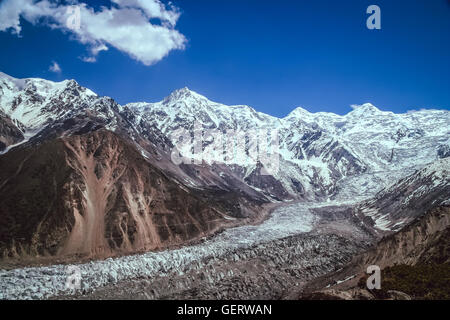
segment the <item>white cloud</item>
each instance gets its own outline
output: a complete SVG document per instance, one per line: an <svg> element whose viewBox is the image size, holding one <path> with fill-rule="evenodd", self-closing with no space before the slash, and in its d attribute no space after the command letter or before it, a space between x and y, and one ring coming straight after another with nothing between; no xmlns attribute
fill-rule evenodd
<svg viewBox="0 0 450 320"><path fill-rule="evenodd" d="M166 10L164 5L160 1L137 0L111 0L115 3L121 7L130 8L139 8L143 11L146 16L154 18L158 18L167 23L171 26L175 26L180 14L176 8L172 7L171 10Z"/></svg>
<svg viewBox="0 0 450 320"><path fill-rule="evenodd" d="M90 50L91 55L86 57L81 57L82 60L86 62L92 63L97 61L97 56L99 52L108 50L108 48L106 45L102 44L99 44L101 45L91 47Z"/></svg>
<svg viewBox="0 0 450 320"><path fill-rule="evenodd" d="M81 60L85 62L92 63L96 62L97 60L98 59L94 56L90 56L88 57L80 57Z"/></svg>
<svg viewBox="0 0 450 320"><path fill-rule="evenodd" d="M49 68L49 71L56 73L61 73L62 70L61 69L58 63L54 61L53 61Z"/></svg>
<svg viewBox="0 0 450 320"><path fill-rule="evenodd" d="M151 65L166 57L171 50L184 49L186 38L174 28L180 15L179 10L171 5L167 6L158 0L112 0L111 8L103 7L96 11L81 2L74 2L79 10L79 25L76 24L77 16L73 6L60 4L46 0L4 0L0 5L0 31L10 31L15 34L20 35L21 30L20 17L33 24L45 24L54 29L59 29L73 34L78 41L88 46L90 55L81 59L87 62L95 62L99 52L108 50L108 46L114 47L146 65ZM149 19L159 19L159 24L151 24Z"/></svg>

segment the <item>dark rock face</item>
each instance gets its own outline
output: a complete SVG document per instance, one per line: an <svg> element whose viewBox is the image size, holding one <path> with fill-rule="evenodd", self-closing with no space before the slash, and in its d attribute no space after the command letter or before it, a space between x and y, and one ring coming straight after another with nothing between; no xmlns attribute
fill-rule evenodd
<svg viewBox="0 0 450 320"><path fill-rule="evenodd" d="M24 137L21 131L11 120L7 115L0 111L0 152L4 150L9 146L17 143L23 140Z"/></svg>
<svg viewBox="0 0 450 320"><path fill-rule="evenodd" d="M66 206L63 196L70 181L71 170L65 164L65 155L62 141L55 141L29 148L15 148L0 158L0 191L2 195L2 200L0 204L0 250L4 256L17 256L23 253L35 255L48 253L56 254L59 243L67 234L74 222L74 217Z"/></svg>
<svg viewBox="0 0 450 320"><path fill-rule="evenodd" d="M450 157L450 146L448 145L440 145L437 150L437 154L439 158L445 158Z"/></svg>
<svg viewBox="0 0 450 320"><path fill-rule="evenodd" d="M257 188L265 191L266 194L275 199L278 200L289 198L289 194L280 182L275 178L272 175L266 174L261 170L264 170L262 165L258 162L256 168L243 180L248 184ZM301 185L298 185L298 188L301 188Z"/></svg>

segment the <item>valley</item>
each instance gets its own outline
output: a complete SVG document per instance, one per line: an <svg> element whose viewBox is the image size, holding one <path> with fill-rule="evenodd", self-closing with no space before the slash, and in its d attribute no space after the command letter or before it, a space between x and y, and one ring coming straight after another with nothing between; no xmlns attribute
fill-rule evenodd
<svg viewBox="0 0 450 320"><path fill-rule="evenodd" d="M381 263L388 268L399 252L408 258L417 238L427 251L436 253L446 240L450 191L450 112L446 110L422 110L397 114L379 109L369 103L356 106L345 116L323 112L311 113L299 107L283 118L276 118L244 105L229 106L214 102L187 88L176 90L160 102L119 104L110 97L101 96L71 80L56 82L36 78L16 79L0 72L0 299L298 299L331 287L335 289L360 280L366 262ZM257 135L270 132L270 140L277 142L268 159L256 154L268 142ZM423 230L410 227L422 223L430 228L432 236L415 237ZM74 269L80 282L75 290L66 284ZM390 256L365 258L386 245ZM424 223L435 209L444 217ZM385 244L388 238L399 236L402 241ZM406 258L402 262L414 264L417 260ZM444 263L448 260L446 253L439 256ZM180 138L189 142L179 146ZM345 292L333 296L349 296Z"/></svg>
<svg viewBox="0 0 450 320"><path fill-rule="evenodd" d="M80 265L82 283L80 291L86 293L73 296L65 295L66 266L62 265L9 270L0 272L1 286L0 292L8 294L2 298L92 298L142 299L175 298L273 299L281 296L293 283L300 286L309 280L328 272L336 270L351 259L356 254L367 248L375 237L355 223L348 211L349 207L334 207L333 212L339 208L343 211L340 217L324 213L320 215L311 213L313 208L323 208L320 204L308 203L283 204L274 210L271 216L259 225L230 228L215 236L203 240L202 243L177 249L96 261ZM331 219L335 221L332 231L327 226Z"/></svg>

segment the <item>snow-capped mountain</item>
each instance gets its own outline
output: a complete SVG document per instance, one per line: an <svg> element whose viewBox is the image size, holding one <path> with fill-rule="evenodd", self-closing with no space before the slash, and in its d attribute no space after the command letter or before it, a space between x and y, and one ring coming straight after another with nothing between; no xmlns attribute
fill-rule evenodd
<svg viewBox="0 0 450 320"><path fill-rule="evenodd" d="M2 73L0 77L0 109L16 126L24 136L22 143L47 127L54 129L55 123L64 128L67 124L64 120L88 113L102 126L113 131L126 132L146 156L156 156L168 161L172 147L177 144L175 132L182 129L202 136L202 159L210 168L213 163L221 165L221 171L216 173L216 179L222 180L227 176L241 181L255 190L275 199L335 197L338 192L346 196L364 189L372 193L386 184L389 179L397 178L441 157L447 156L450 143L450 112L445 110L424 110L399 114L383 111L368 103L354 107L352 111L345 115L321 112L311 113L300 107L294 110L285 118L278 118L259 112L248 106L229 106L211 101L205 97L186 88L176 90L162 101L154 103L132 103L122 106L110 98L97 96L94 92L79 85L73 80L67 80L57 83L41 79L16 79ZM229 137L232 130L251 135L260 130L277 133L279 146L276 151L280 169L271 172L270 176L260 175L260 169L264 166L246 153L232 154L217 149L217 135L206 132L217 132ZM8 139L4 136L5 145L18 143L17 139ZM233 136L235 145L246 143ZM179 150L195 157L188 148ZM247 144L243 150L248 150Z"/></svg>
<svg viewBox="0 0 450 320"><path fill-rule="evenodd" d="M170 142L160 131L149 124L135 121L137 115L108 97L100 97L72 80L57 83L39 79L16 79L1 74L0 91L0 140L3 146L0 156L0 191L2 198L0 209L0 256L15 258L25 255L38 256L59 256L86 255L92 257L101 257L179 245L209 235L226 226L237 225L258 219L266 198L233 176L222 178L217 171L221 167L205 168L203 174L197 174L202 168L173 165L170 160ZM227 172L226 167L219 172Z"/></svg>
<svg viewBox="0 0 450 320"><path fill-rule="evenodd" d="M182 128L192 132L196 130L195 125L199 125L202 130L218 131L229 138L231 131L252 135L259 131L276 132L279 139L280 147L278 151L281 170L273 171L273 176L279 184L276 196L286 197L290 194L294 196L298 195L311 197L324 196L333 192L335 182L344 176L364 171L364 165L337 140L316 125L307 123L300 117L295 118L291 116L283 119L279 119L256 111L251 107L242 105L234 106L228 106L214 102L186 88L174 92L162 101L155 103L133 103L125 105L139 115L139 119L152 124L157 127L168 136L173 132ZM228 156L227 152L216 152L215 135L203 136L202 154L203 160L210 163L216 161L232 166L237 174L255 188L263 189L267 179L261 178L258 165L242 152L237 156ZM239 139L233 138L235 144L240 143ZM171 141L176 145L176 135ZM274 197L273 191L268 194Z"/></svg>
<svg viewBox="0 0 450 320"><path fill-rule="evenodd" d="M289 194L309 196L329 196L346 187L341 182L364 175L363 189L371 185L371 192L381 187L380 180L385 181L402 175L446 155L446 151L450 143L450 112L443 110L424 110L399 114L383 111L368 103L354 107L352 111L343 116L325 112L311 113L302 108L297 108L284 118L279 119L256 111L248 106L228 106L214 102L186 88L174 92L162 101L155 103L132 103L125 106L137 114L137 119L158 127L166 136L170 137L170 133L181 128L195 132L195 123L200 123L202 129L216 129L222 132L229 130L277 130L279 139L280 170L272 175ZM244 157L231 157L225 158L226 154L219 154L212 149L214 137L208 136L203 141L203 155L207 154L206 161L213 160L240 167L244 181L257 169L255 165L248 165L249 161ZM262 187L254 181L253 187ZM386 175L387 171L395 174ZM171 141L176 144L175 139Z"/></svg>
<svg viewBox="0 0 450 320"><path fill-rule="evenodd" d="M65 80L61 82L54 82L42 79L35 78L23 79L16 79L0 72L0 104L2 111L8 115L15 123L31 131L41 129L44 125L73 113L78 109L86 108L98 96L90 90L80 86L73 80Z"/></svg>

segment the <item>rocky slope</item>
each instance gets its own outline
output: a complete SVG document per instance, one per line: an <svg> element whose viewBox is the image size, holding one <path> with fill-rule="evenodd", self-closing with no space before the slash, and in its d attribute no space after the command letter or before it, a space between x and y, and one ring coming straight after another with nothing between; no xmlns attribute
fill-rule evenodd
<svg viewBox="0 0 450 320"><path fill-rule="evenodd" d="M82 282L78 291L73 292L65 286L68 267L62 264L49 266L0 270L0 298L43 298L54 297L67 299L80 298L87 299L110 298L130 299L169 298L224 298L229 299L246 298L257 298L274 299L279 297L294 284L302 285L306 281L341 267L370 244L372 238L353 219L348 207L344 208L339 216L333 216L334 208L329 212L319 204L298 202L289 204L285 203L275 207L270 218L257 225L245 225L227 229L217 235L205 238L190 246L184 246L178 249L161 251L120 257L76 265L82 275ZM316 215L315 210L320 205L322 214ZM330 223L334 228L323 228Z"/></svg>
<svg viewBox="0 0 450 320"><path fill-rule="evenodd" d="M377 294L376 290L370 292L365 288L366 270L369 265L376 265L390 274L400 268L404 275L409 272L418 272L423 269L431 269L435 267L440 270L448 270L450 259L450 189L449 170L450 158L439 160L382 190L369 201L364 202L361 206L354 209L355 217L359 217L364 225L375 226L373 230L380 239L370 249L354 258L347 266L337 272L331 273L315 280L302 290L300 298L327 299L342 299L411 298L399 292L388 293L385 289L382 295ZM398 289L398 278L395 283L390 277L386 283L388 288ZM416 287L415 283L408 283L405 287ZM382 217L373 211L386 213ZM423 275L416 274L416 280ZM446 293L439 292L439 297ZM429 296L436 296L434 292Z"/></svg>
<svg viewBox="0 0 450 320"><path fill-rule="evenodd" d="M7 115L0 111L0 152L5 152L7 148L25 139L23 134L21 130L17 127Z"/></svg>
<svg viewBox="0 0 450 320"><path fill-rule="evenodd" d="M423 215L424 212L449 202L450 196L450 158L445 158L436 161L410 175L403 178L382 190L369 200L362 203L358 209L364 216L369 217L374 222L371 224L381 231L394 231L399 230L419 216Z"/></svg>
<svg viewBox="0 0 450 320"><path fill-rule="evenodd" d="M371 249L356 258L341 270L328 274L313 281L299 292L287 296L291 298L310 299L341 299L348 300L361 299L365 300L380 299L449 299L448 277L450 265L450 206L441 206L431 210L400 231L381 240ZM381 289L368 290L366 286L366 280L368 276L365 272L368 265L378 265L381 269Z"/></svg>
<svg viewBox="0 0 450 320"><path fill-rule="evenodd" d="M234 206L245 201L245 197L229 193L229 199L219 198L209 202L207 195L215 190L198 191L182 185L159 169L151 165L133 146L111 131L101 129L92 132L44 141L39 144L13 149L0 158L0 191L3 199L0 205L0 252L5 257L54 255L58 256L77 255L93 257L104 257L116 254L159 249L182 244L209 234L225 226L233 224L234 219L242 217L242 211L230 208L232 198Z"/></svg>
<svg viewBox="0 0 450 320"><path fill-rule="evenodd" d="M449 134L450 112L443 110L424 110L402 114L382 111L370 104L354 106L354 110L343 116L330 113L311 113L301 108L296 109L284 118L277 118L258 112L247 106L228 106L214 102L186 88L175 91L162 101L155 103L133 103L123 106L118 105L113 99L98 96L90 90L82 87L73 80L68 80L57 83L41 79L16 79L1 73L0 78L0 108L26 135L33 135L49 126L90 113L107 129L124 134L134 141L138 149L160 160L158 165L174 172L188 183L199 186L221 184L234 186L238 184L247 192L264 194L267 198L276 200L297 198L320 200L342 196L348 197L373 194L389 181L386 177L399 178L440 157L445 157L450 146ZM264 162L254 157L252 150L261 147L259 140L256 148L253 139L267 136L278 145ZM183 166L175 166L171 160L175 146L179 147L179 152L193 162ZM200 145L184 144L180 145L179 140L181 132L200 139ZM261 174L261 169L268 171L269 175ZM89 130L89 125L79 129Z"/></svg>
<svg viewBox="0 0 450 320"><path fill-rule="evenodd" d="M157 129L146 123L135 125L135 114L107 97L101 97L71 80L56 83L41 79L16 79L0 73L0 137L4 152L0 159L0 183L2 194L1 215L2 227L1 252L6 257L14 257L52 255L56 256L79 255L97 257L162 248L185 243L211 233L227 225L243 223L261 218L260 205L267 200L261 193L250 188L228 169L217 166L190 165L176 166L170 160L171 142Z"/></svg>
<svg viewBox="0 0 450 320"><path fill-rule="evenodd" d="M369 251L360 258L363 265L369 265L374 264L378 265L382 268L396 264L403 264L414 265L433 261L441 263L445 263L450 261L450 254L449 250L450 246L450 238L448 237L450 230L450 206L439 206L432 209L399 232L384 238L377 244L376 248Z"/></svg>

